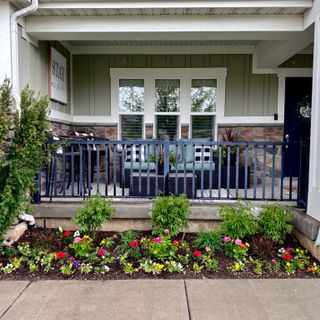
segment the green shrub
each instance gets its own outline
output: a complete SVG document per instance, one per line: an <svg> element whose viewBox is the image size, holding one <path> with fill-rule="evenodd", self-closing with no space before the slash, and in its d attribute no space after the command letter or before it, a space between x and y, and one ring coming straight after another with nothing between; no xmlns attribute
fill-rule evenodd
<svg viewBox="0 0 320 320"><path fill-rule="evenodd" d="M241 239L255 234L259 231L259 226L256 217L251 213L253 209L249 202L239 202L234 206L222 206L220 210L220 215L223 220L221 224L221 228L224 234L234 239L238 238Z"/></svg>
<svg viewBox="0 0 320 320"><path fill-rule="evenodd" d="M203 249L207 247L211 249L213 251L217 250L221 250L222 246L222 237L220 232L214 231L204 231L198 233L194 244L197 249Z"/></svg>
<svg viewBox="0 0 320 320"><path fill-rule="evenodd" d="M258 218L258 222L266 238L274 241L278 243L282 243L288 233L292 230L292 226L290 223L292 219L290 212L286 212L286 210L281 206L277 204L267 205L263 206Z"/></svg>
<svg viewBox="0 0 320 320"><path fill-rule="evenodd" d="M159 196L154 200L153 205L151 211L151 218L152 226L160 228L154 233L162 233L165 229L169 229L170 235L175 236L185 228L188 227L188 218L190 211L190 204L188 200L184 194L179 196Z"/></svg>
<svg viewBox="0 0 320 320"><path fill-rule="evenodd" d="M87 233L93 236L95 235L97 230L101 228L102 224L109 220L113 217L114 211L115 211L112 205L112 199L106 199L102 198L100 194L98 194L88 198L86 201L85 206L79 209L76 214L73 218L74 223L79 226L80 231Z"/></svg>
<svg viewBox="0 0 320 320"><path fill-rule="evenodd" d="M34 191L36 187L35 174L41 170L44 163L47 159L47 150L43 147L46 142L48 137L46 131L48 124L47 118L48 108L48 98L45 96L35 96L35 92L27 87L21 91L21 110L20 117L17 113L14 118L14 136L5 156L1 155L1 145L6 137L8 130L12 125L10 110L12 107L12 98L9 80L6 80L0 88L0 194L0 240L3 236L5 231L13 222L15 217L25 211L30 211L30 191Z"/></svg>

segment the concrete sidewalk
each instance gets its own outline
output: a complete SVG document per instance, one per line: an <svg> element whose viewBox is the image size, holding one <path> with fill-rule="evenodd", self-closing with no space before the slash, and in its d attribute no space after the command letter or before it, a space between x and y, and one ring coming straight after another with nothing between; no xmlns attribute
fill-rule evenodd
<svg viewBox="0 0 320 320"><path fill-rule="evenodd" d="M36 282L20 281L0 281L0 318L4 320L63 319L91 320L110 319L114 320L123 319L156 320L160 319L187 320L219 319L228 320L244 319L248 320L273 319L271 320L302 319L320 319L320 279L298 280L281 279L281 280L149 280L91 281L40 281Z"/></svg>

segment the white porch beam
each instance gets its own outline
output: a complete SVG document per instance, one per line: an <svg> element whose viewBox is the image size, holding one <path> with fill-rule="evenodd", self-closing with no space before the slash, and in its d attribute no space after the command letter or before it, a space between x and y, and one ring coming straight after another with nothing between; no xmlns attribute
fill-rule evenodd
<svg viewBox="0 0 320 320"><path fill-rule="evenodd" d="M220 34L221 39L226 39L227 33L233 33L234 39L241 39L242 33L251 34L250 36L257 38L258 33L276 33L288 33L287 36L291 33L303 31L303 17L291 15L281 16L274 16L268 15L264 16L254 15L249 16L141 16L118 16L114 17L92 16L85 17L83 16L29 16L26 20L26 31L39 40L51 39L62 40L78 40L76 39L91 40L100 39L108 34L124 35L129 40L136 40L132 35L142 33L151 34L151 39L155 40L154 33L167 33L172 36L174 33L185 34L188 40L194 34L196 39L199 39L196 33L203 33L205 34L214 33ZM213 39L213 34L208 39Z"/></svg>
<svg viewBox="0 0 320 320"><path fill-rule="evenodd" d="M303 32L299 33L294 39L285 41L262 41L258 44L257 49L257 63L258 68L276 68L282 63L308 46L313 42L313 29L314 28L310 27Z"/></svg>
<svg viewBox="0 0 320 320"><path fill-rule="evenodd" d="M168 8L283 8L312 8L313 0L285 0L279 1L275 0L263 1L243 1L235 0L213 1L179 1L107 1L103 2L95 1L63 1L55 2L57 1L41 3L38 9L113 9L139 9Z"/></svg>
<svg viewBox="0 0 320 320"><path fill-rule="evenodd" d="M312 8L306 11L304 15L304 28L308 28L315 20L317 13L320 12L320 1L318 0L314 0Z"/></svg>
<svg viewBox="0 0 320 320"><path fill-rule="evenodd" d="M320 137L320 61L320 13L318 13L315 20L314 50L313 59L313 74L312 97L312 108L311 123L310 146L309 176L308 204L307 209L307 213L320 222L320 143L319 145Z"/></svg>

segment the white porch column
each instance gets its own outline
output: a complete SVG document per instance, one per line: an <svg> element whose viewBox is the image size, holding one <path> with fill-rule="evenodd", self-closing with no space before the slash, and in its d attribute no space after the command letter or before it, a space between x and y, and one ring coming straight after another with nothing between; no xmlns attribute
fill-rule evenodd
<svg viewBox="0 0 320 320"><path fill-rule="evenodd" d="M310 148L309 180L308 206L307 211L308 214L320 222L320 60L320 12L318 12L315 21L314 42L313 65L313 74L312 97L312 110L311 125Z"/></svg>
<svg viewBox="0 0 320 320"><path fill-rule="evenodd" d="M5 1L0 1L0 47L1 45L0 54L0 85L6 76L11 78L11 51L10 28L10 17L11 11L9 2Z"/></svg>

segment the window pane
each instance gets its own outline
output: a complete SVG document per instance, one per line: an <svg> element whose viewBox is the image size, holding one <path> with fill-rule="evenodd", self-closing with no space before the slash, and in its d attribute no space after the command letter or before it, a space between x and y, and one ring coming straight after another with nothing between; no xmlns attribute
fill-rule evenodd
<svg viewBox="0 0 320 320"><path fill-rule="evenodd" d="M213 139L214 137L214 116L192 116L192 138L208 138Z"/></svg>
<svg viewBox="0 0 320 320"><path fill-rule="evenodd" d="M169 138L170 140L174 140L178 138L178 116L173 116L159 115L157 116L156 117L157 129L156 131L157 135L157 139L162 139Z"/></svg>
<svg viewBox="0 0 320 320"><path fill-rule="evenodd" d="M119 108L120 112L138 112L143 111L144 101L144 79L119 79Z"/></svg>
<svg viewBox="0 0 320 320"><path fill-rule="evenodd" d="M143 138L143 116L141 115L121 115L121 139L124 140L138 140Z"/></svg>
<svg viewBox="0 0 320 320"><path fill-rule="evenodd" d="M216 112L216 91L217 83L215 79L192 79L191 95L192 107L191 112Z"/></svg>
<svg viewBox="0 0 320 320"><path fill-rule="evenodd" d="M155 82L156 107L156 112L180 112L180 80L174 80L156 79Z"/></svg>

